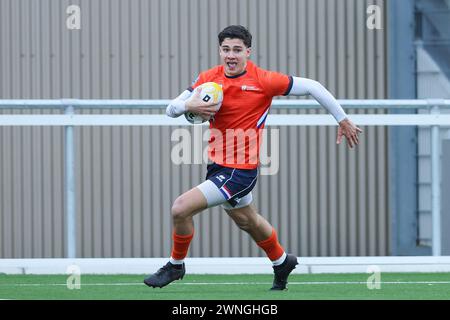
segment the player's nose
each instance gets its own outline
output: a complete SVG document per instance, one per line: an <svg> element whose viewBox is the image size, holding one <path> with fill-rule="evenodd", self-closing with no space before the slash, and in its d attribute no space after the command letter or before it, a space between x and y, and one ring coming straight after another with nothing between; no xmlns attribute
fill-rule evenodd
<svg viewBox="0 0 450 320"><path fill-rule="evenodd" d="M236 55L231 51L227 53L226 56L227 59L235 59L236 57Z"/></svg>

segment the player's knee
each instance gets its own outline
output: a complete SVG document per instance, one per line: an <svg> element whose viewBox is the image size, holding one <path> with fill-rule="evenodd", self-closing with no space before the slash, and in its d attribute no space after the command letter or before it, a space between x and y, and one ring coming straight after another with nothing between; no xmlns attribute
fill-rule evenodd
<svg viewBox="0 0 450 320"><path fill-rule="evenodd" d="M180 195L173 203L171 211L172 217L175 221L178 220L183 220L190 216L188 215L190 214L186 207L186 203Z"/></svg>

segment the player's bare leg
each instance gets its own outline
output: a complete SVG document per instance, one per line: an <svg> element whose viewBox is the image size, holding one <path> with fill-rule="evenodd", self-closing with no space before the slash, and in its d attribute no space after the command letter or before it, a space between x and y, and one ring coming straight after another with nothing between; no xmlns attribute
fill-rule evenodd
<svg viewBox="0 0 450 320"><path fill-rule="evenodd" d="M256 212L255 208L251 205L236 209L228 210L225 210L239 228L247 232L261 248L265 251L269 258L273 262L274 276L273 286L272 286L271 290L282 290L287 289L287 279L289 275L298 263L297 261L297 257L291 254L286 254L284 250L278 242L277 235L274 229L266 219Z"/></svg>
<svg viewBox="0 0 450 320"><path fill-rule="evenodd" d="M184 193L177 198L173 203L171 212L172 216L173 228L174 232L179 235L191 235L194 231L193 216L207 208L207 201L205 197L201 191L196 187L195 187L190 190Z"/></svg>
<svg viewBox="0 0 450 320"><path fill-rule="evenodd" d="M152 287L158 287L162 288L175 280L182 279L185 273L185 266L183 261L188 251L189 245L193 237L194 231L193 216L198 213L207 208L207 203L206 199L200 190L195 187L178 197L174 202L171 210L173 226L173 246L170 261L164 266L158 270L155 274L151 275L144 280L145 284Z"/></svg>
<svg viewBox="0 0 450 320"><path fill-rule="evenodd" d="M227 213L233 220L240 229L246 231L252 237L255 242L258 242L266 239L270 237L272 233L273 228L270 224L264 217L257 213L255 208L251 205L249 205L244 207L236 209L229 210L225 210Z"/></svg>

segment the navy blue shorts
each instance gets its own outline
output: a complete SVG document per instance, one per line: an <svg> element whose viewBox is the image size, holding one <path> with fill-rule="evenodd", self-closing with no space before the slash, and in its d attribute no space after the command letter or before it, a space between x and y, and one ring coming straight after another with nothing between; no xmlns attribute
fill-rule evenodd
<svg viewBox="0 0 450 320"><path fill-rule="evenodd" d="M257 180L258 170L257 168L253 169L238 169L225 167L215 163L207 164L207 172L206 179L211 181L216 185L232 207L236 206L241 198L251 192L255 185Z"/></svg>

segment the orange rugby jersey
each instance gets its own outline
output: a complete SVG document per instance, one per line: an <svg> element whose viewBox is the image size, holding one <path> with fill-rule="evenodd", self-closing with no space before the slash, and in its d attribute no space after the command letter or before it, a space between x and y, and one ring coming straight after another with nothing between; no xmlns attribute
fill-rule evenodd
<svg viewBox="0 0 450 320"><path fill-rule="evenodd" d="M210 121L210 135L208 147L208 154L211 161L226 167L241 169L253 169L258 167L261 141L261 136L273 97L288 94L292 86L292 77L283 74L262 69L250 61L247 61L246 70L239 75L230 77L225 75L223 66L217 66L201 73L193 85L187 89L191 91L205 82L215 82L222 86L223 92L223 100L220 110L215 114L214 119Z"/></svg>

